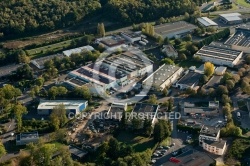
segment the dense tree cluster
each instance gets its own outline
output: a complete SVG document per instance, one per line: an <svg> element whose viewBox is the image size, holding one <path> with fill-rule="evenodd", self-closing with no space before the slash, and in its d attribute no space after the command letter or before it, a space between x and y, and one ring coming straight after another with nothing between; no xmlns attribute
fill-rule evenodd
<svg viewBox="0 0 250 166"><path fill-rule="evenodd" d="M163 140L171 135L171 126L170 121L163 120L159 120L155 125L153 134L154 138L155 141L158 142L163 141Z"/></svg>
<svg viewBox="0 0 250 166"><path fill-rule="evenodd" d="M101 5L98 0L73 0L69 1L65 0L58 1L50 0L46 0L42 1L38 0L29 1L25 0L11 0L13 1L6 0L2 0L0 3L1 8L0 11L0 33L6 36L11 35L23 33L28 33L36 31L43 31L52 30L59 27L63 27L73 25L83 18L88 14L93 12L101 7Z"/></svg>
<svg viewBox="0 0 250 166"><path fill-rule="evenodd" d="M138 165L145 165L149 164L152 153L152 151L148 149L142 153L135 153L132 147L123 143L119 142L114 138L110 138L110 140L101 144L101 145L97 150L97 156L95 156L96 161L94 162L98 165L103 166L119 166Z"/></svg>
<svg viewBox="0 0 250 166"><path fill-rule="evenodd" d="M166 17L183 15L186 13L193 13L197 6L197 4L200 4L204 2L204 0L160 0L156 1L152 0L132 0L128 1L118 0L108 0L107 7L112 18L118 19L124 22L141 22L141 21L157 19L162 17Z"/></svg>

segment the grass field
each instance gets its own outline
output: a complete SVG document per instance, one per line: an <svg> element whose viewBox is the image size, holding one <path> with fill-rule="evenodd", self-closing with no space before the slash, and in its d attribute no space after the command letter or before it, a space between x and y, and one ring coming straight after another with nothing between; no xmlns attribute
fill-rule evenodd
<svg viewBox="0 0 250 166"><path fill-rule="evenodd" d="M153 138L151 138L135 135L132 133L125 131L123 132L122 132L118 135L116 139L121 142L128 144L132 146L136 152L142 152L149 148L152 149L154 149L156 147L156 143L154 142Z"/></svg>
<svg viewBox="0 0 250 166"><path fill-rule="evenodd" d="M238 4L245 7L249 7L250 9L250 3L249 3L245 0L236 0L236 4Z"/></svg>
<svg viewBox="0 0 250 166"><path fill-rule="evenodd" d="M53 52L62 50L62 49L67 47L71 45L70 44L72 40L69 40L65 41L53 44L47 46L39 47L34 49L28 50L26 50L28 54L31 58L41 56L51 51L53 51Z"/></svg>

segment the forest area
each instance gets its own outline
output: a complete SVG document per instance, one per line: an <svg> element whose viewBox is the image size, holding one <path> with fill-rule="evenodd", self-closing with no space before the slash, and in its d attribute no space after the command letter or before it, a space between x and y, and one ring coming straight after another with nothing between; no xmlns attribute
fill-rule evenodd
<svg viewBox="0 0 250 166"><path fill-rule="evenodd" d="M31 33L42 32L46 32L61 28L72 26L78 23L88 16L93 16L102 14L112 21L117 21L126 24L135 23L157 19L161 17L165 17L178 16L184 14L185 12L192 13L196 10L198 6L206 0L131 0L127 1L121 0L58 0L42 0L44 1L36 0L2 0L0 3L0 38L4 39L6 37L23 35L27 36Z"/></svg>

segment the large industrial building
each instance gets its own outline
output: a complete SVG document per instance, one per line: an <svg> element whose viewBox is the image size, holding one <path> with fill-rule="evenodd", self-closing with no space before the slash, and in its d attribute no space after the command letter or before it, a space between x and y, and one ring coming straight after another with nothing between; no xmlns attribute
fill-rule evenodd
<svg viewBox="0 0 250 166"><path fill-rule="evenodd" d="M160 66L157 70L146 78L142 83L143 87L150 89L150 88L163 90L165 88L169 86L170 86L175 83L182 73L184 71L182 67L180 67L172 65L168 65L164 64L165 65Z"/></svg>
<svg viewBox="0 0 250 166"><path fill-rule="evenodd" d="M92 46L88 45L86 46L80 47L68 50L64 51L63 50L63 55L67 56L68 57L72 55L73 54L80 53L84 51L94 51L94 48Z"/></svg>
<svg viewBox="0 0 250 166"><path fill-rule="evenodd" d="M236 33L228 39L228 40L224 43L231 46L231 48L236 50L243 51L246 53L250 53L250 25L244 24L243 25L239 25L236 29Z"/></svg>
<svg viewBox="0 0 250 166"><path fill-rule="evenodd" d="M37 111L39 115L47 115L51 114L52 110L57 106L61 105L61 104L65 107L67 115L69 113L78 114L87 108L88 104L88 101L82 100L41 100L38 106Z"/></svg>
<svg viewBox="0 0 250 166"><path fill-rule="evenodd" d="M187 35L188 34L193 32L193 31L198 27L194 25L186 22L184 21L180 21L178 22L168 23L155 26L155 33L162 36L164 38L168 37L169 38L180 38Z"/></svg>
<svg viewBox="0 0 250 166"><path fill-rule="evenodd" d="M206 62L210 62L217 65L223 65L227 66L232 67L238 63L243 54L243 51L237 51L229 48L215 47L217 46L207 45L209 46L204 46L193 56L195 57L197 56L201 58L202 61Z"/></svg>
<svg viewBox="0 0 250 166"><path fill-rule="evenodd" d="M105 91L111 88L111 87L116 88L120 86L124 86L130 83L131 79L142 76L153 71L153 66L151 62L147 59L144 53L138 50L139 51L131 51L122 53L118 55L113 55L95 63L84 66L69 73L69 77L80 80L84 83L84 82L88 83L92 83L95 85L95 89L97 89L101 91Z"/></svg>
<svg viewBox="0 0 250 166"><path fill-rule="evenodd" d="M243 22L243 18L242 20L241 15L240 13L229 13L225 14L221 14L219 16L221 17L219 17L221 22L223 22L225 24L239 24Z"/></svg>
<svg viewBox="0 0 250 166"><path fill-rule="evenodd" d="M201 18L197 18L198 23L202 26L207 28L208 27L213 27L217 28L218 26L219 25L210 19L206 17L199 17Z"/></svg>

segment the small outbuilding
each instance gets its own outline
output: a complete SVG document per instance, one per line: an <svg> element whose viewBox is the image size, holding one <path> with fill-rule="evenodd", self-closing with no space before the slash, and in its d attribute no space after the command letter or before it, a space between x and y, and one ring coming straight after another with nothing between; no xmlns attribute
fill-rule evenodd
<svg viewBox="0 0 250 166"><path fill-rule="evenodd" d="M221 66L219 68L218 66L215 70L215 74L218 75L222 75L226 72L227 68L228 67Z"/></svg>

